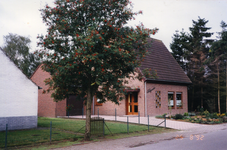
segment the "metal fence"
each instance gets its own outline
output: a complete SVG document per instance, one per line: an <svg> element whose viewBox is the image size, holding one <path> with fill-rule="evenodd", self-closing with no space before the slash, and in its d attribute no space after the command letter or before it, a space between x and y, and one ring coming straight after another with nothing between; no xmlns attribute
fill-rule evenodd
<svg viewBox="0 0 227 150"><path fill-rule="evenodd" d="M110 120L119 121L128 122L129 119L130 118L136 118L136 117L139 119L137 120L139 121L135 122L135 119L133 119L133 122L131 122L129 121L129 123L136 123L140 124L141 124L141 120L140 111L138 111L138 115L136 116L135 115L132 117L130 115L126 115L125 118L127 119L127 120L126 120L118 119L120 118L124 118L124 117L121 117L117 116L117 110L116 107L113 113L113 117L115 118ZM166 115L163 115L163 120L154 125L153 123L152 126L157 126L157 127L161 125L166 128ZM82 115L78 115L81 116L83 117L81 118L86 118L86 115L83 109L81 109L77 111L81 111L83 112ZM92 115L95 116L99 117L102 116L99 112L99 108L98 108L94 111L98 112L96 114L98 115ZM143 124L145 123L142 124L147 125L149 126L149 114L147 117L147 123ZM142 118L144 118L143 116ZM159 120L161 120L160 118Z"/></svg>
<svg viewBox="0 0 227 150"><path fill-rule="evenodd" d="M14 130L8 130L8 124L6 124L6 128L5 131L1 131L0 134L0 149L4 148L6 149L9 147L14 148L20 146L33 145L41 143L50 143L54 141L65 140L69 139L72 140L77 136L76 133L72 132L68 133L62 130L57 129L52 127L53 125L51 120L49 127L40 127L36 129L32 129Z"/></svg>
<svg viewBox="0 0 227 150"><path fill-rule="evenodd" d="M33 145L39 143L50 143L54 141L69 140L76 139L79 134L82 138L85 131L85 120L78 119L83 123L78 124L74 123L68 124L65 122L69 121L69 122L74 120L69 119L63 120L60 121L56 119L56 120L52 119L55 120L48 123L47 121L36 129L21 130L11 131L13 130L8 130L8 126L6 123L6 126L5 131L1 131L0 134L0 149L3 148L18 146L22 146L26 144L30 145L32 144ZM132 132L133 124L142 124L146 126L148 131L151 130L151 126L157 126L164 125L165 128L166 126L166 118L164 115L164 119L159 121L154 125L154 122L151 121L149 115L146 117L142 117L140 116L140 112L138 112L138 116L131 117L129 116L121 117L117 116L117 111L115 108L114 115L113 117L112 115L112 121L120 122L124 122L124 126L122 127L122 131L126 133ZM96 109L97 113L96 118L92 118L91 121L91 134L98 135L103 135L103 136L111 133L112 135L112 132L107 125L105 121L99 114L99 109ZM86 116L82 111L84 112L84 110L80 110L84 119L86 118ZM23 132L23 136L20 136L21 132ZM80 128L84 129L79 132ZM147 119L146 121L144 120ZM106 133L105 131L106 128Z"/></svg>

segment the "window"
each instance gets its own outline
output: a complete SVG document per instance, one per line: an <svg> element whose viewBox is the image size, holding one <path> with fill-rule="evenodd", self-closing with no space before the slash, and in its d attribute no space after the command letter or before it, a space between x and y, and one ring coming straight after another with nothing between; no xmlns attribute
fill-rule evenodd
<svg viewBox="0 0 227 150"><path fill-rule="evenodd" d="M168 107L174 108L174 92L168 92Z"/></svg>
<svg viewBox="0 0 227 150"><path fill-rule="evenodd" d="M156 91L155 94L156 104L156 108L161 108L161 91Z"/></svg>
<svg viewBox="0 0 227 150"><path fill-rule="evenodd" d="M99 103L102 101L95 96L95 105L98 106L102 106L102 103Z"/></svg>
<svg viewBox="0 0 227 150"><path fill-rule="evenodd" d="M177 108L183 108L183 104L182 106L183 103L182 102L182 93L180 92L176 92L176 102Z"/></svg>

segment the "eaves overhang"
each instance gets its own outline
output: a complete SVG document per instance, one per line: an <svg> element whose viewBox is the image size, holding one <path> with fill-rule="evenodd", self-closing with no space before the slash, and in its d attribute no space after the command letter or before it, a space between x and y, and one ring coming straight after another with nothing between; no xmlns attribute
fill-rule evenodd
<svg viewBox="0 0 227 150"><path fill-rule="evenodd" d="M157 83L164 84L179 85L187 85L187 86L192 84L192 82L187 82L179 81L165 80L154 79L150 78L146 78L146 80L144 80L148 83Z"/></svg>

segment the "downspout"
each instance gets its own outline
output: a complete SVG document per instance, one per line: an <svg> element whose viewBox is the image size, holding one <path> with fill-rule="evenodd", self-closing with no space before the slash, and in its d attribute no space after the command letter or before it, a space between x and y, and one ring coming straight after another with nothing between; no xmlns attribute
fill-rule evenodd
<svg viewBox="0 0 227 150"><path fill-rule="evenodd" d="M93 98L93 116L94 114L94 109L95 111L94 104L94 95Z"/></svg>
<svg viewBox="0 0 227 150"><path fill-rule="evenodd" d="M144 81L144 87L145 85L144 90L145 94L144 92L145 96L144 94L145 98L145 117L147 117L147 102L146 89L146 81Z"/></svg>

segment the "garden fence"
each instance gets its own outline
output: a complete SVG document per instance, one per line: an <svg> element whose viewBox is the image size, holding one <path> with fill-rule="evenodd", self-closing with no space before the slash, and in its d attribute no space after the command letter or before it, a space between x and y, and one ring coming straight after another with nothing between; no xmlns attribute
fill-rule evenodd
<svg viewBox="0 0 227 150"><path fill-rule="evenodd" d="M140 111L138 111L138 115L133 115L133 116L132 118L129 114L129 118L127 118L127 115L123 117L121 116L122 117L117 116L117 109L115 108L112 114L114 115L110 116L112 115L109 115L110 120L119 121L128 122L127 120L129 120L129 124L130 123L136 123L141 124L141 120ZM164 115L163 118L163 120L159 122L156 122L156 124L152 123L153 126L157 126L157 127L162 125L163 123L163 127L167 128L166 127L166 115ZM76 117L80 116L85 119L86 117L86 111L83 110L85 109L79 109L76 111L81 112L82 115L71 115L74 116L78 116ZM96 110L95 110L90 114L94 114L92 116L102 117L102 115L100 115L100 112L98 107ZM149 116L148 114L146 123L142 123L142 124L149 125ZM138 122L136 119L134 118L138 118ZM144 118L146 117L141 117ZM70 117L69 115L68 117ZM131 121L130 119L131 117ZM161 120L160 118L159 120ZM94 115L95 114L97 115Z"/></svg>
<svg viewBox="0 0 227 150"><path fill-rule="evenodd" d="M83 112L82 119L75 119L45 118L39 118L38 125L38 129L15 130L8 130L8 124L6 124L6 130L0 132L0 149L10 147L14 147L30 145L35 145L41 143L49 143L57 141L67 140L74 141L79 138L83 138L85 131L85 120L86 116ZM103 120L103 124L100 126L102 130L103 135L111 135L121 133L129 133L137 131L146 131L144 130L150 131L152 126L160 126L160 124L164 123L164 127L166 127L166 119L159 121L162 123L157 123L157 125L152 124L149 116L145 117L141 117L138 111L138 116L132 117L127 116L123 117L117 116L117 110L115 109L113 117L112 122L105 121ZM121 123L121 128L115 129L117 123ZM100 118L99 111L97 108L97 113L96 117ZM138 124L142 124L139 127ZM146 122L143 120L146 119Z"/></svg>

